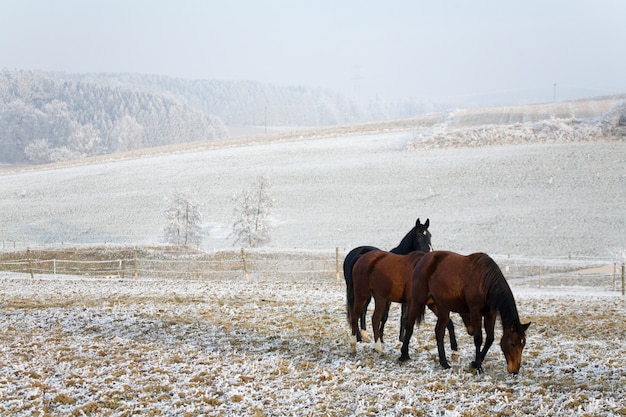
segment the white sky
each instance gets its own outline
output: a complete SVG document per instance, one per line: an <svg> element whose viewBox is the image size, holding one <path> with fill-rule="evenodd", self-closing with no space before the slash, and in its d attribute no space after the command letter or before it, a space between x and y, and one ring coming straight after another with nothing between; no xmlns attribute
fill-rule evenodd
<svg viewBox="0 0 626 417"><path fill-rule="evenodd" d="M626 92L626 0L502 0L478 1L456 0L391 0L386 2L366 0L173 0L0 0L0 68L51 70L71 72L130 72L158 74L191 79L254 80L280 85L299 85L328 87L358 99L415 97L429 99L476 101L500 93L509 93L516 102L552 101L556 82L557 99L564 99Z"/></svg>

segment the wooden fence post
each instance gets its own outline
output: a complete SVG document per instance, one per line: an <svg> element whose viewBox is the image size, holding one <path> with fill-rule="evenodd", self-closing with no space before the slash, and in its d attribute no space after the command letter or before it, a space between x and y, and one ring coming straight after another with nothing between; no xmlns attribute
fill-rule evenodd
<svg viewBox="0 0 626 417"><path fill-rule="evenodd" d="M246 278L246 282L250 282L245 255L244 249L242 246L241 251L241 255L243 264L243 268L245 273Z"/></svg>
<svg viewBox="0 0 626 417"><path fill-rule="evenodd" d="M31 277L31 279L34 279L34 275L32 265L32 261L31 257L30 248L27 248L27 254L28 266Z"/></svg>
<svg viewBox="0 0 626 417"><path fill-rule="evenodd" d="M621 288L622 296L624 296L626 295L625 282L625 265L626 264L622 263L621 270L621 282L622 286Z"/></svg>
<svg viewBox="0 0 626 417"><path fill-rule="evenodd" d="M335 252L336 258L336 275L337 281L340 281L340 277L339 262L339 249L340 248L336 247L336 254Z"/></svg>
<svg viewBox="0 0 626 417"><path fill-rule="evenodd" d="M134 279L137 279L138 277L138 263L137 254L137 250L135 247L134 254Z"/></svg>

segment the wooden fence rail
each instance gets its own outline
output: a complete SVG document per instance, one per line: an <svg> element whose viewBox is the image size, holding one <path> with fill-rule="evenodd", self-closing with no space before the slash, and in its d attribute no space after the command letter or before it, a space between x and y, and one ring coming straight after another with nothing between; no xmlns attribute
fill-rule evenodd
<svg viewBox="0 0 626 417"><path fill-rule="evenodd" d="M253 273L271 276L304 275L331 277L339 277L337 266L341 264L337 258L325 253L267 253L242 249L238 252L222 252L214 254L197 253L180 255L147 254L143 251L135 250L132 255L121 258L103 259L93 256L84 255L77 259L61 258L64 252L54 252L46 253L46 259L42 259L41 254L34 251L27 250L24 256L10 258L5 254L4 259L0 258L0 270L33 275L74 275L100 277L136 278L142 277L191 278L207 278L219 276L234 277L245 276L248 281Z"/></svg>
<svg viewBox="0 0 626 417"><path fill-rule="evenodd" d="M171 248L148 249L100 250L92 248L82 250L28 250L20 252L3 253L0 257L0 271L28 274L33 278L38 275L71 275L106 278L201 278L222 277L243 278L249 281L252 276L275 277L308 276L315 278L326 278L343 279L343 254L337 247L332 251L284 251L234 250L211 253L195 251L176 251ZM581 282L594 283L624 293L624 264L613 263L612 271L592 269L578 273L571 272L603 263L607 265L604 261L591 262L585 259L564 259L548 261L534 259L501 257L496 259L508 279L522 278L531 280L540 287L549 283L551 277L559 276L560 280L576 285Z"/></svg>

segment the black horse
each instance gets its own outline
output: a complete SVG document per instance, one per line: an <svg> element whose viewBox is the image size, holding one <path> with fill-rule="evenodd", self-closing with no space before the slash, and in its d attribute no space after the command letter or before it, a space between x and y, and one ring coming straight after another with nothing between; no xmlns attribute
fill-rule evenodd
<svg viewBox="0 0 626 417"><path fill-rule="evenodd" d="M432 248L431 243L431 234L428 230L429 224L429 218L423 225L418 218L414 227L406 234L397 247L393 248L390 252L397 254L404 255L414 251L430 252ZM348 292L353 285L352 273L354 265L361 255L371 251L380 251L380 249L372 246L360 246L351 250L346 256L343 264L344 276ZM366 311L371 300L371 296L366 303L360 318L361 333L366 337ZM385 324L388 318L389 310L391 302L387 302L386 307L381 320L380 331L381 342L383 336ZM404 319L406 306L402 303L402 310L400 322L400 329L399 340L403 343L405 330ZM457 351L457 346L454 331L453 321L449 321L448 328L450 336L452 350Z"/></svg>

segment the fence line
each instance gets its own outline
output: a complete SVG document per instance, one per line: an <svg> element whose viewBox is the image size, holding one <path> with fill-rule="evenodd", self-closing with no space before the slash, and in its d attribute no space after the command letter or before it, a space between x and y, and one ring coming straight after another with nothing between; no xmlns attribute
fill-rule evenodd
<svg viewBox="0 0 626 417"><path fill-rule="evenodd" d="M178 278L243 277L250 281L250 274L266 276L284 276L307 275L318 277L331 277L341 280L343 276L343 257L337 246L333 252L293 252L244 250L238 251L233 250L212 253L181 251L174 248L144 250L124 248L114 248L109 250L123 252L125 256L115 256L111 259L99 259L95 255L104 256L95 248L87 248L87 254L81 254L81 259L69 259L60 257L70 253L75 255L81 249L51 250L27 250L26 254L16 253L17 257L10 260L5 252L0 260L0 271L9 271L33 275L73 275L95 277L122 278L155 277ZM530 258L494 256L508 279L529 278L537 281L539 287L556 275L561 277L585 265L590 268L589 259L571 258ZM624 263L596 260L593 265L613 263L612 273L604 272L589 272L571 275L572 286L578 280L608 283L615 292L620 288L624 293ZM555 260L555 263L541 261L541 259ZM48 259L41 259L45 254Z"/></svg>
<svg viewBox="0 0 626 417"><path fill-rule="evenodd" d="M222 252L214 254L195 253L191 255L173 256L168 254L166 258L157 258L146 255L138 255L138 250L133 251L134 256L102 260L85 256L80 259L61 258L62 253L58 251L44 251L52 257L43 260L36 252L28 249L26 255L11 259L0 259L0 271L9 271L21 273L48 275L72 275L125 278L130 277L192 277L199 278L221 276L240 276L243 272L249 281L249 274L280 275L295 275L300 274L330 276L340 276L336 266L340 264L338 259L323 255L302 254L301 259L285 259L291 256L292 258L298 254L266 254L241 250L241 256L236 256L235 252ZM206 256L220 257L222 259L205 259Z"/></svg>

